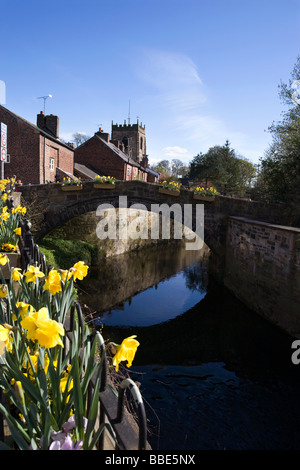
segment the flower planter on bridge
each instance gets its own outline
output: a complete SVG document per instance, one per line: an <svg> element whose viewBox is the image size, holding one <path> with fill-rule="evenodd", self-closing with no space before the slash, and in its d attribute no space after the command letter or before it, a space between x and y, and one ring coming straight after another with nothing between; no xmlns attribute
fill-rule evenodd
<svg viewBox="0 0 300 470"><path fill-rule="evenodd" d="M160 193L173 196L178 196L180 195L180 191L171 190L162 188L159 188L159 193Z"/></svg>
<svg viewBox="0 0 300 470"><path fill-rule="evenodd" d="M213 202L215 198L215 196L207 196L198 194L194 194L193 197L193 199L206 201L207 202Z"/></svg>
<svg viewBox="0 0 300 470"><path fill-rule="evenodd" d="M82 184L78 185L66 185L61 187L62 190L65 191L77 191L82 190Z"/></svg>
<svg viewBox="0 0 300 470"><path fill-rule="evenodd" d="M9 279L10 277L10 272L11 268L21 268L21 256L19 248L14 252L9 252L1 251L1 255L6 255L9 260L9 265L8 263L2 266L0 266L4 279Z"/></svg>
<svg viewBox="0 0 300 470"><path fill-rule="evenodd" d="M94 183L93 187L99 189L114 189L115 187L115 185L114 184L106 183Z"/></svg>

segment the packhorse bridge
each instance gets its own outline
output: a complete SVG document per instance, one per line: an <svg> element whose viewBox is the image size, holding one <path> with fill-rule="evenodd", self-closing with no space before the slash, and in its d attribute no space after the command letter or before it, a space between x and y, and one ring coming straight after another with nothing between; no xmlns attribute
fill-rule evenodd
<svg viewBox="0 0 300 470"><path fill-rule="evenodd" d="M97 189L92 182L83 182L81 191L63 191L60 184L30 185L19 188L25 201L29 203L36 202L43 212L43 220L35 237L37 241L44 236L73 218L89 212L96 212L100 204L108 204L115 208L119 208L120 196L126 197L126 207L141 204L149 211L156 205L177 206L183 215L187 204L191 211L189 227L197 233L197 227L200 205L204 211L204 241L211 250L211 268L215 277L248 306L294 336L300 338L300 228L296 227L298 216L292 206L272 205L261 202L254 202L250 200L216 196L213 202L205 202L193 199L193 192L181 189L179 197L159 193L159 185L137 181L117 181L113 189ZM171 210L170 217L174 216Z"/></svg>

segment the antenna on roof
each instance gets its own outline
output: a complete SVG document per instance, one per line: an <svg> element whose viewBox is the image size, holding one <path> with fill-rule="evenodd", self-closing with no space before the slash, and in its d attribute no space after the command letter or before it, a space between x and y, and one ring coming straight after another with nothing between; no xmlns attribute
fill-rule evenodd
<svg viewBox="0 0 300 470"><path fill-rule="evenodd" d="M128 123L130 126L130 99L129 101L129 105L128 118Z"/></svg>
<svg viewBox="0 0 300 470"><path fill-rule="evenodd" d="M43 99L44 101L44 115L45 113L45 105L46 99L51 98L52 98L52 95L50 94L46 95L48 96L42 96L37 98L39 99Z"/></svg>

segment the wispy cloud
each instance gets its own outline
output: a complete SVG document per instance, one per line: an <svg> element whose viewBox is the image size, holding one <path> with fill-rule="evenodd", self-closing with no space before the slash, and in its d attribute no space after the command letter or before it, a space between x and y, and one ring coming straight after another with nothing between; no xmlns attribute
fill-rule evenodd
<svg viewBox="0 0 300 470"><path fill-rule="evenodd" d="M190 156L187 149L179 146L175 146L171 147L172 146L163 148L163 150L164 154L167 159L171 158L172 159L182 159L190 158Z"/></svg>
<svg viewBox="0 0 300 470"><path fill-rule="evenodd" d="M179 158L186 162L200 151L204 152L214 145L223 145L228 139L234 148L241 153L243 149L253 150L255 156L255 149L246 134L231 128L229 124L219 117L216 113L217 103L213 102L213 92L208 85L203 83L198 67L190 57L172 52L152 49L143 49L136 70L139 78L143 81L145 93L144 103L155 112L159 112L159 121L164 130L159 133L159 138L163 138L161 148L161 158ZM251 156L246 152L245 156L251 159Z"/></svg>

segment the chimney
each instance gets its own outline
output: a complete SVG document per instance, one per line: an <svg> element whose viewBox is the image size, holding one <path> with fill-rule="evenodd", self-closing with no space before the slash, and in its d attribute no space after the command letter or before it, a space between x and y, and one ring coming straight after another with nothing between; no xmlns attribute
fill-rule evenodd
<svg viewBox="0 0 300 470"><path fill-rule="evenodd" d="M45 125L45 117L43 111L41 111L40 114L37 115L37 127L41 128L39 129L44 129Z"/></svg>
<svg viewBox="0 0 300 470"><path fill-rule="evenodd" d="M51 134L53 134L55 138L59 138L59 120L58 116L52 115L53 114L45 116L45 124L46 130L49 130Z"/></svg>
<svg viewBox="0 0 300 470"><path fill-rule="evenodd" d="M43 111L41 111L37 116L37 127L38 127L42 130L51 134L56 138L60 137L59 136L59 119L58 117L51 114L52 115L44 115Z"/></svg>
<svg viewBox="0 0 300 470"><path fill-rule="evenodd" d="M110 134L108 133L104 133L102 129L100 128L99 127L99 131L94 134L99 136L99 137L107 142L109 142L110 136Z"/></svg>

